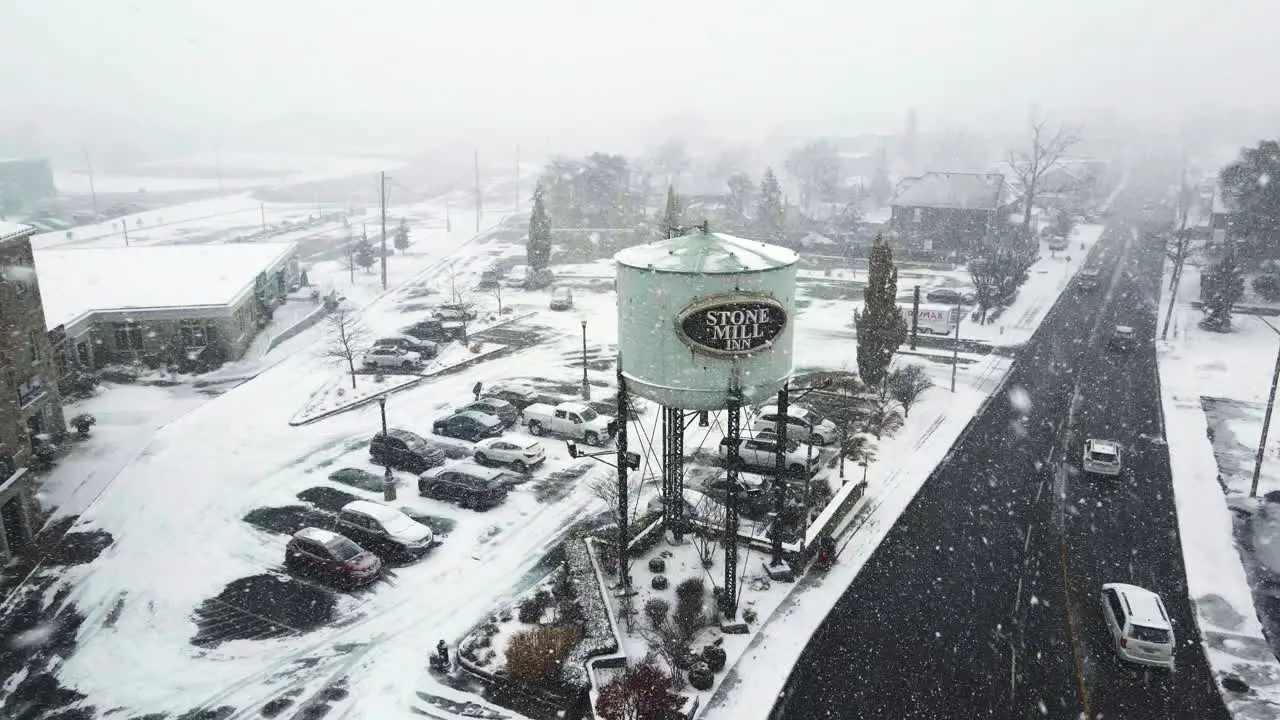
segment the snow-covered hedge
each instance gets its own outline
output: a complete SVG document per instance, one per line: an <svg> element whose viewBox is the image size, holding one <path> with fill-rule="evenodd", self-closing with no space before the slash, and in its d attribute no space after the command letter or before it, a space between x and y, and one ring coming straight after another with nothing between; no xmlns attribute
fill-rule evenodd
<svg viewBox="0 0 1280 720"><path fill-rule="evenodd" d="M604 597L604 590L597 579L585 539L575 538L565 544L569 584L583 616L583 637L570 652L561 670L561 676L566 685L574 690L589 689L590 680L585 663L591 657L616 652L618 648L618 640L614 635Z"/></svg>

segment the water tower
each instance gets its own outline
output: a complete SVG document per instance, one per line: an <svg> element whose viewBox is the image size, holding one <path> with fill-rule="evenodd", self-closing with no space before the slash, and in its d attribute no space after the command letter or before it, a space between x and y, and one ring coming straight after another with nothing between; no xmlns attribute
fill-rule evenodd
<svg viewBox="0 0 1280 720"><path fill-rule="evenodd" d="M664 522L677 533L683 525L684 494L683 441L687 421L701 411L726 411L729 448L724 547L725 551L724 608L730 618L736 613L738 521L736 490L738 479L737 460L742 406L769 401L784 388L793 370L794 308L798 256L792 250L708 230L705 225L690 234L629 248L615 254L618 307L619 394L631 393L653 401L662 407ZM621 450L625 450L625 429L619 437Z"/></svg>

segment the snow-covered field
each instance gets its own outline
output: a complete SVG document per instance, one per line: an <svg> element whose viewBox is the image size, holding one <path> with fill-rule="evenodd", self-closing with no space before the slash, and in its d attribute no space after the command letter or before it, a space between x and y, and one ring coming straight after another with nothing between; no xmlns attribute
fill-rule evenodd
<svg viewBox="0 0 1280 720"><path fill-rule="evenodd" d="M354 595L324 595L316 618L267 618L259 639L233 639L197 648L190 640L211 631L195 612L218 605L224 623L236 619L235 592L249 581L305 591L279 573L286 535L250 518L301 512L337 492L368 499L379 497L326 479L338 467L379 470L368 463L367 442L380 425L376 403L297 428L288 423L319 387L342 373L318 351L326 337L323 323L238 369L253 378L196 408L139 426L160 428L149 441L129 439L138 450L116 462L120 470L83 512L77 530L108 532L114 542L93 562L66 574L75 583L67 601L86 617L76 632L76 649L54 670L59 682L84 694L100 715L117 706L138 713L233 707L246 718L287 695L298 709L342 679L349 694L327 700L336 717L408 718L427 696L459 697L425 671L425 658L441 637L455 641L490 611L536 580L535 565L569 528L605 509L588 487L591 475L563 485L554 478L571 463L562 442L543 439L549 460L499 508L479 514L416 496L412 475L402 474L399 506L436 524L443 543L418 564L394 568L387 580ZM882 443L879 458L868 470L869 489L842 543L841 561L824 577L800 582L744 652L770 661L737 665L711 704L714 717L755 717L776 695L806 640L1009 368L1010 359L992 353L958 368L956 393L949 392L950 366L925 362L937 385L923 395L900 434ZM524 378L568 397L582 377L582 321L586 322L591 383L610 386L613 372L605 362L616 343L616 307L608 281L595 289L575 287L576 309L551 313L546 292L503 291L502 305L534 316L495 331L520 349L396 393L387 404L388 424L428 436L431 420L470 399L473 384ZM410 254L391 258L391 291L381 292L376 273L350 275L335 262L317 264L312 280L343 290L374 335L397 330L423 316L426 304L472 282L495 259L522 254L522 249L424 230ZM798 365L836 369L853 367L854 340L832 341L854 311L852 302L825 299L802 312L798 325ZM1007 315L1018 323L998 339L1006 343L1038 326L1078 262L1045 257ZM64 472L45 490L51 498L85 495L53 486L76 479ZM107 417L118 411L109 392L93 410ZM496 310L498 297L476 293L482 312Z"/></svg>
<svg viewBox="0 0 1280 720"><path fill-rule="evenodd" d="M1236 314L1233 333L1210 333L1197 327L1203 313L1189 304L1200 296L1200 268L1187 264L1180 286L1167 341L1157 341L1166 439L1168 444L1188 586L1209 661L1221 686L1225 678L1230 691L1233 678L1245 682L1251 693L1222 692L1227 708L1236 718L1259 718L1280 716L1280 664L1269 647L1233 534L1232 506L1253 513L1259 505L1248 498L1257 446L1280 334L1270 328L1278 319ZM1280 426L1273 417L1258 495L1280 489L1280 460L1275 449ZM1214 438L1206 409L1232 405L1238 412L1214 418ZM1169 271L1168 267L1162 285L1161 324L1169 301ZM1253 541L1260 552L1271 550L1265 545L1280 540L1280 534Z"/></svg>

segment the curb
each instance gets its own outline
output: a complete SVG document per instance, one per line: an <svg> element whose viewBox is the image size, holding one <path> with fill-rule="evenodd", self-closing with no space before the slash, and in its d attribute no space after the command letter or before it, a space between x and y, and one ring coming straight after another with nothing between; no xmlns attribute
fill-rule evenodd
<svg viewBox="0 0 1280 720"><path fill-rule="evenodd" d="M304 420L298 421L290 420L289 425L293 427L299 427L311 424L367 405L398 392L416 387L427 380L451 372L466 368L479 362L499 356L510 351L510 346L502 345L488 352L482 353L463 361L420 376L416 379L395 387Z"/></svg>

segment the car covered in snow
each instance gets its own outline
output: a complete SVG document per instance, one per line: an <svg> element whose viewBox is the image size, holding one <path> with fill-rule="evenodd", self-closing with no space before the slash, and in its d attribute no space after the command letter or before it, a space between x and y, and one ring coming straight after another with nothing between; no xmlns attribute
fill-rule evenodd
<svg viewBox="0 0 1280 720"><path fill-rule="evenodd" d="M519 420L520 411L515 405L507 401L493 397L483 397L460 408L459 411L472 411L496 417L501 421L504 427L510 427L516 424Z"/></svg>
<svg viewBox="0 0 1280 720"><path fill-rule="evenodd" d="M776 470L777 436L771 433L763 433L753 438L743 438L739 441L738 452L739 468L752 467L771 474ZM789 474L795 476L809 476L817 472L821 463L816 454L811 455L796 441L789 438L784 456L784 466ZM720 441L718 450L721 460L727 462L731 443L727 437Z"/></svg>
<svg viewBox="0 0 1280 720"><path fill-rule="evenodd" d="M529 277L529 265L516 265L507 272L502 284L508 287L515 288L524 288L525 284Z"/></svg>
<svg viewBox="0 0 1280 720"><path fill-rule="evenodd" d="M1092 439L1086 440L1083 454L1082 467L1085 474L1092 474L1112 476L1118 476L1122 468L1121 451L1118 443L1112 440Z"/></svg>
<svg viewBox="0 0 1280 720"><path fill-rule="evenodd" d="M398 509L367 500L355 500L342 507L336 519L335 530L382 557L409 559L420 557L430 549L435 538L429 528L406 515Z"/></svg>
<svg viewBox="0 0 1280 720"><path fill-rule="evenodd" d="M375 346L364 354L362 363L365 368L389 368L405 370L410 370L422 365L422 356L417 352L409 351L398 347L386 346Z"/></svg>
<svg viewBox="0 0 1280 720"><path fill-rule="evenodd" d="M545 450L540 442L531 440L499 438L487 438L476 443L473 456L477 463L483 465L504 465L524 474L546 460Z"/></svg>
<svg viewBox="0 0 1280 720"><path fill-rule="evenodd" d="M539 395L537 391L531 388L515 384L500 383L483 390L481 397L503 400L510 403L520 411L535 403L539 402Z"/></svg>
<svg viewBox="0 0 1280 720"><path fill-rule="evenodd" d="M838 428L829 420L823 418L813 411L798 405L790 405L788 409L786 421L787 428L786 435L788 440L819 445L827 445L838 437ZM752 422L751 428L753 432L767 431L776 433L778 424L784 420L776 405L761 406Z"/></svg>
<svg viewBox="0 0 1280 720"><path fill-rule="evenodd" d="M1095 290L1101 286L1101 271L1096 268L1087 268L1081 270L1077 276L1076 285L1080 290Z"/></svg>
<svg viewBox="0 0 1280 720"><path fill-rule="evenodd" d="M613 418L601 415L586 404L574 402L565 402L555 406L542 403L536 403L525 408L522 413L522 421L533 435L553 434L582 441L590 445L602 445L610 440L617 430Z"/></svg>
<svg viewBox="0 0 1280 720"><path fill-rule="evenodd" d="M421 496L455 503L464 509L487 510L503 502L508 494L508 488L519 481L502 470L484 467L474 463L461 462L447 467L433 469L419 476L418 489Z"/></svg>
<svg viewBox="0 0 1280 720"><path fill-rule="evenodd" d="M1058 252L1067 250L1069 246L1069 242L1067 238L1059 235L1050 236L1048 240L1048 249L1052 252Z"/></svg>
<svg viewBox="0 0 1280 720"><path fill-rule="evenodd" d="M376 433L370 444L370 461L376 465L389 466L394 469L417 473L443 465L446 459L446 453L414 433L400 429L393 428L384 433Z"/></svg>
<svg viewBox="0 0 1280 720"><path fill-rule="evenodd" d="M428 359L436 357L438 353L438 344L432 341L406 334L394 334L381 337L373 344L378 347L395 347L406 351L418 353L422 359Z"/></svg>
<svg viewBox="0 0 1280 720"><path fill-rule="evenodd" d="M377 580L382 568L382 561L377 555L366 550L350 539L338 533L316 527L305 527L296 532L286 545L285 564L290 571L306 575L319 576L349 588L361 587Z"/></svg>
<svg viewBox="0 0 1280 720"><path fill-rule="evenodd" d="M574 305L573 296L571 289L567 287L557 287L552 292L550 303L550 309L554 311L562 311L572 309Z"/></svg>
<svg viewBox="0 0 1280 720"><path fill-rule="evenodd" d="M436 420L433 424L432 431L435 434L473 442L486 438L497 437L501 435L504 428L501 420L495 416L469 410L464 410Z"/></svg>
<svg viewBox="0 0 1280 720"><path fill-rule="evenodd" d="M475 319L478 315L473 306L469 304L453 303L439 305L432 313L433 317L444 322L450 321L457 322L467 322Z"/></svg>

